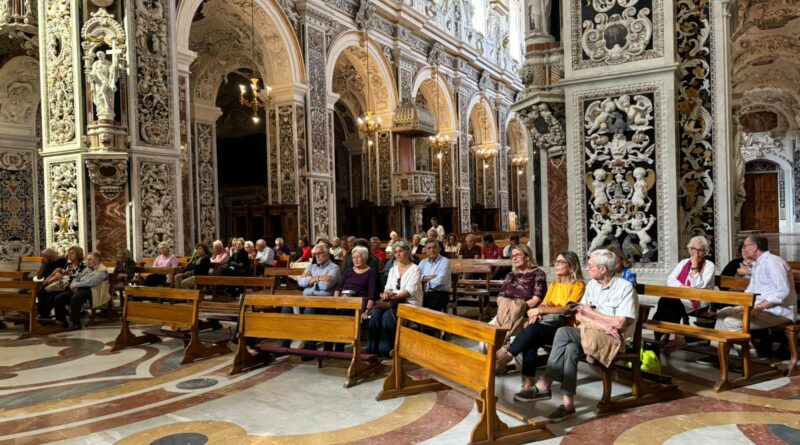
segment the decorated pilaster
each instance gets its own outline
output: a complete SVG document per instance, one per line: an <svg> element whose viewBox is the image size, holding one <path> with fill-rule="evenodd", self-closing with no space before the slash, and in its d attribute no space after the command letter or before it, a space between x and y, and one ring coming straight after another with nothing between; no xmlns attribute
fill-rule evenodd
<svg viewBox="0 0 800 445"><path fill-rule="evenodd" d="M470 194L469 159L469 140L468 142L469 129L468 102L475 90L466 85L465 81L459 77L455 77L453 84L453 89L456 93L456 101L461 133L456 147L457 153L455 157L457 167L456 192L460 229L461 232L469 232L471 228L470 209L471 209Z"/></svg>
<svg viewBox="0 0 800 445"><path fill-rule="evenodd" d="M185 49L179 49L177 54L178 72L178 102L180 149L180 162L182 199L183 205L183 218L185 227L183 240L187 251L200 240L197 230L196 207L197 203L195 185L194 164L196 146L193 142L193 135L190 94L191 88L190 66L197 56L195 52Z"/></svg>
<svg viewBox="0 0 800 445"><path fill-rule="evenodd" d="M210 243L219 238L219 208L216 160L217 160L217 152L216 121L223 114L219 108L196 103L193 112L193 127L192 134L194 183L196 187L194 193L197 227L197 242Z"/></svg>

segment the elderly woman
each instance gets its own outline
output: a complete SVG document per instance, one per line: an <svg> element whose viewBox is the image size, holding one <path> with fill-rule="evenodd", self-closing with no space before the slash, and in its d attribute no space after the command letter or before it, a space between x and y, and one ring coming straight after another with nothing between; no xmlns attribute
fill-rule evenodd
<svg viewBox="0 0 800 445"><path fill-rule="evenodd" d="M687 245L689 258L680 261L667 278L667 285L671 287L679 287L701 289L713 289L714 283L715 265L710 261L706 259L710 246L709 240L702 236L694 236ZM660 298L653 319L655 320L679 323L690 313L700 309L702 303L696 300ZM665 346L664 351L684 347L686 343L682 336L676 336L676 339ZM656 340L660 341L664 334L655 333Z"/></svg>
<svg viewBox="0 0 800 445"><path fill-rule="evenodd" d="M446 236L444 241L445 247L445 253L452 254L451 257L457 256L460 249L461 245L455 233L451 233Z"/></svg>
<svg viewBox="0 0 800 445"><path fill-rule="evenodd" d="M66 257L67 263L63 269L55 271L52 275L54 280L47 284L42 292L37 295L38 303L37 309L42 318L49 318L55 304L55 297L63 291L67 289L74 279L82 274L87 266L84 260L84 252L82 248L78 246L73 246L68 249Z"/></svg>
<svg viewBox="0 0 800 445"><path fill-rule="evenodd" d="M136 270L136 265L132 258L131 252L127 249L122 249L118 255L113 273L115 278L111 286L113 292L121 293L134 277Z"/></svg>
<svg viewBox="0 0 800 445"><path fill-rule="evenodd" d="M522 325L525 313L531 308L537 307L546 296L547 288L546 273L535 265L530 248L526 244L515 245L511 252L512 270L506 277L499 292L497 300L497 313L495 317L490 323L509 330L503 344L511 336L515 335Z"/></svg>
<svg viewBox="0 0 800 445"><path fill-rule="evenodd" d="M333 261L338 262L342 261L345 252L341 242L341 238L335 236L331 241L331 246L329 249L330 254Z"/></svg>
<svg viewBox="0 0 800 445"><path fill-rule="evenodd" d="M391 231L389 235L389 240L385 249L385 253L387 257L388 258L392 257L393 253L393 243L397 241L398 241L399 237L396 231Z"/></svg>
<svg viewBox="0 0 800 445"><path fill-rule="evenodd" d="M552 343L558 328L567 325L571 307L580 302L585 289L579 258L574 252L565 251L558 254L554 264L554 270L557 278L549 287L544 300L539 306L528 310L529 325L520 332L508 348L504 347L498 351L496 364L499 373L516 355L523 354L522 373L524 383L521 393L521 398L532 392L531 388L535 383L535 372L537 367L538 351L540 347Z"/></svg>
<svg viewBox="0 0 800 445"><path fill-rule="evenodd" d="M199 275L203 276L208 275L211 268L211 262L208 248L205 244L201 243L196 245L193 261L188 264L184 272L175 276L175 287L185 289L196 289L195 277Z"/></svg>
<svg viewBox="0 0 800 445"><path fill-rule="evenodd" d="M371 254L380 261L386 262L387 258L387 254L380 246L381 242L378 237L373 237L369 239L370 244Z"/></svg>
<svg viewBox="0 0 800 445"><path fill-rule="evenodd" d="M422 237L420 235L416 234L412 236L412 241L410 246L411 252L414 255L423 253L424 246L422 245L421 244Z"/></svg>
<svg viewBox="0 0 800 445"><path fill-rule="evenodd" d="M222 275L237 276L248 276L252 274L251 262L245 249L245 245L244 240L240 239L236 241L235 248L235 253L230 258L227 269L224 269Z"/></svg>
<svg viewBox="0 0 800 445"><path fill-rule="evenodd" d="M177 258L171 253L169 244L165 242L158 243L159 254L155 259L153 263L153 267L162 268L177 268L179 265ZM145 286L162 286L167 284L167 276L163 274L157 274L153 273L146 276L142 284Z"/></svg>
<svg viewBox="0 0 800 445"><path fill-rule="evenodd" d="M407 303L422 306L423 292L419 267L410 260L411 248L406 242L401 240L395 243L393 247L394 255L394 262L383 292L370 310L369 340L367 352L388 358L393 347L394 343L396 327L396 309L398 304Z"/></svg>
<svg viewBox="0 0 800 445"><path fill-rule="evenodd" d="M607 250L615 254L616 258L616 264L615 275L630 282L635 286L637 283L637 274L631 270L632 264L627 254L620 248L615 246L607 247Z"/></svg>
<svg viewBox="0 0 800 445"><path fill-rule="evenodd" d="M369 252L367 248L360 246L356 246L352 252L353 267L345 270L342 274L338 285L333 296L355 296L367 298L367 305L366 309L362 314L362 318L367 320L378 296L377 291L377 283L378 277L376 272L368 266Z"/></svg>
<svg viewBox="0 0 800 445"><path fill-rule="evenodd" d="M248 259L252 260L256 258L257 252L255 248L255 246L253 242L249 240L248 240L244 242L244 250L246 251Z"/></svg>
<svg viewBox="0 0 800 445"><path fill-rule="evenodd" d="M221 267L225 267L229 261L230 257L224 248L222 241L217 240L212 243L212 248L210 261L212 264L212 266Z"/></svg>

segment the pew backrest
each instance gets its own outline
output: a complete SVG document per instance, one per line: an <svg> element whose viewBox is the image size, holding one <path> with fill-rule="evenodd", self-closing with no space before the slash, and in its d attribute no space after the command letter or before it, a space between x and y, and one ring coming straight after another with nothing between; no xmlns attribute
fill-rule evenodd
<svg viewBox="0 0 800 445"><path fill-rule="evenodd" d="M755 302L755 294L735 291L726 291L686 288L673 287L658 285L637 284L636 288L637 292L641 295L657 296L662 298L683 299L697 300L703 302L725 304L744 307L743 322L742 333L749 333L750 313Z"/></svg>
<svg viewBox="0 0 800 445"><path fill-rule="evenodd" d="M196 325L198 318L198 308L201 297L201 291L154 287L127 286L125 290L124 316L127 322L136 322L140 323L169 325L181 328L191 328ZM172 304L163 304L164 300ZM141 301L143 300L159 300L157 301Z"/></svg>
<svg viewBox="0 0 800 445"><path fill-rule="evenodd" d="M0 310L5 311L17 311L31 314L35 314L36 298L40 283L31 281L24 281L18 280L16 281L0 281ZM30 293L19 294L18 290L26 290Z"/></svg>
<svg viewBox="0 0 800 445"><path fill-rule="evenodd" d="M44 264L45 258L37 256L28 257L22 256L18 258L16 270L19 271L24 271L37 272L43 268Z"/></svg>
<svg viewBox="0 0 800 445"><path fill-rule="evenodd" d="M30 275L36 273L32 271L0 271L0 280L21 281L26 281L31 279Z"/></svg>
<svg viewBox="0 0 800 445"><path fill-rule="evenodd" d="M735 291L744 292L750 284L750 279L742 277L721 276L717 275L715 278L715 285L720 289L724 288L730 291Z"/></svg>

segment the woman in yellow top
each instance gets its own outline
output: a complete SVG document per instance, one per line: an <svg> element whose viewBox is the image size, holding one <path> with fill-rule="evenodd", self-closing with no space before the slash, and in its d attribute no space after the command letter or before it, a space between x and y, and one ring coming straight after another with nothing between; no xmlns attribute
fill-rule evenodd
<svg viewBox="0 0 800 445"><path fill-rule="evenodd" d="M584 293L585 285L582 275L580 262L576 253L566 251L558 254L554 264L554 268L557 278L551 284L541 305L526 311L529 318L529 325L519 333L508 349L502 348L498 351L497 364L498 371L502 369L518 354L523 354L523 360L522 373L524 381L522 390L513 397L516 401L531 401L534 393L531 388L535 383L534 377L537 364L538 351L541 346L551 344L558 329L567 324L567 316L571 310L571 303L579 303Z"/></svg>

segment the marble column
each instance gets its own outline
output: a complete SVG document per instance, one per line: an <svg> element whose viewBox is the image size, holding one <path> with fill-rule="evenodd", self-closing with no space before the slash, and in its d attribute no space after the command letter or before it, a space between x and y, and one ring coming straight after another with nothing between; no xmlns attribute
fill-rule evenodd
<svg viewBox="0 0 800 445"><path fill-rule="evenodd" d="M209 244L220 237L220 224L218 192L217 157L216 121L222 115L222 111L217 107L204 104L195 104L193 115L193 169L194 175L193 182L196 188L194 189L195 213L194 217L197 222L197 241Z"/></svg>
<svg viewBox="0 0 800 445"><path fill-rule="evenodd" d="M508 161L507 130L506 123L509 111L508 104L501 100L496 101L496 119L499 137L499 142L497 160L497 187L497 203L500 213L500 230L508 230L508 217L509 207L508 184Z"/></svg>

